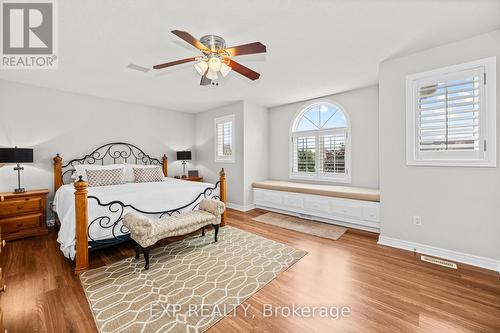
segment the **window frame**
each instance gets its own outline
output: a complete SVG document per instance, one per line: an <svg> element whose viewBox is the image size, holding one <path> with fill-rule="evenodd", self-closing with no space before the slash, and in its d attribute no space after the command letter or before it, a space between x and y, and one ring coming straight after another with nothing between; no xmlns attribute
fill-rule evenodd
<svg viewBox="0 0 500 333"><path fill-rule="evenodd" d="M460 64L408 75L406 77L406 164L410 166L447 166L470 167L497 167L496 149L496 56ZM483 77L479 77L480 82L479 103L479 151L453 151L449 150L426 152L421 152L419 148L419 126L417 104L419 86L434 84L445 77L452 77L460 72L479 70Z"/></svg>
<svg viewBox="0 0 500 333"><path fill-rule="evenodd" d="M349 115L343 107L337 103L330 100L321 99L304 104L294 116L290 125L289 132L289 179L305 180L321 182L349 184L352 180L351 163L351 123ZM319 137L323 135L335 135L341 133L345 133L345 153L344 157L346 174L329 174L324 172L320 172L319 167ZM338 128L321 129L301 131L294 131L303 115L313 106L325 104L331 107L338 108L343 114L346 120L346 127ZM294 172L294 141L297 137L306 136L315 136L316 144L316 152L315 162L316 170L314 173L302 172Z"/></svg>
<svg viewBox="0 0 500 333"><path fill-rule="evenodd" d="M235 115L233 114L231 115L222 116L214 119L214 153L215 163L235 163ZM226 123L231 122L231 141L232 145L231 148L232 152L231 156L227 156L222 157L218 155L218 139L217 126L222 123Z"/></svg>

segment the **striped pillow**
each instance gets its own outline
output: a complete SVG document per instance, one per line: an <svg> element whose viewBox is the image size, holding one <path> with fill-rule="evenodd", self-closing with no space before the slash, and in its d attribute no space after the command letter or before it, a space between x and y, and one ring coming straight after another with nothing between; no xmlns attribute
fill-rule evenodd
<svg viewBox="0 0 500 333"><path fill-rule="evenodd" d="M86 172L88 183L90 187L103 186L112 185L123 184L124 182L123 168L115 168L117 169L86 170Z"/></svg>
<svg viewBox="0 0 500 333"><path fill-rule="evenodd" d="M163 181L163 174L162 169L159 165L158 167L138 168L133 168L135 182L137 183L152 182L159 182Z"/></svg>

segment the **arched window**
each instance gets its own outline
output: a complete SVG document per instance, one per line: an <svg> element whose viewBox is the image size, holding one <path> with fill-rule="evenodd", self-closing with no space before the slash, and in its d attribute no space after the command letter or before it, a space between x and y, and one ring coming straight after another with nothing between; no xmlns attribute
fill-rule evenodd
<svg viewBox="0 0 500 333"><path fill-rule="evenodd" d="M348 116L339 106L329 102L319 102L308 106L297 115L292 124L291 131L291 178L302 179L320 180L345 183L350 182L350 128Z"/></svg>

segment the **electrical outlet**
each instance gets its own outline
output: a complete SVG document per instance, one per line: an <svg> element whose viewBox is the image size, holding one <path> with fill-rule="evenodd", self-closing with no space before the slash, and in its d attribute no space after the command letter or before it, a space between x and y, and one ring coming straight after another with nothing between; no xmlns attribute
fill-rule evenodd
<svg viewBox="0 0 500 333"><path fill-rule="evenodd" d="M422 220L421 216L413 216L413 221L414 225L419 226L423 225L422 224Z"/></svg>

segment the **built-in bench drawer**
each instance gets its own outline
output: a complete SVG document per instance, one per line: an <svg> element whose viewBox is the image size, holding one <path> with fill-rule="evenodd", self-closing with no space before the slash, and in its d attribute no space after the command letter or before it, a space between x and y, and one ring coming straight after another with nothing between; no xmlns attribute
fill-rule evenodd
<svg viewBox="0 0 500 333"><path fill-rule="evenodd" d="M304 200L300 196L288 194L283 194L282 199L283 197L283 205L287 207L288 208L292 208L300 209L304 208Z"/></svg>
<svg viewBox="0 0 500 333"><path fill-rule="evenodd" d="M362 215L363 220L377 222L379 221L379 207L377 206L364 206L363 209L363 217Z"/></svg>
<svg viewBox="0 0 500 333"><path fill-rule="evenodd" d="M356 204L352 204L345 202L336 202L332 203L332 213L335 215L341 215L349 217L358 219L361 218L362 214L362 210L361 205Z"/></svg>
<svg viewBox="0 0 500 333"><path fill-rule="evenodd" d="M254 200L257 202L274 204L279 205L283 204L282 203L282 195L279 193L275 193L267 191L258 190L254 190Z"/></svg>
<svg viewBox="0 0 500 333"><path fill-rule="evenodd" d="M330 213L330 204L328 199L324 199L313 197L306 197L304 200L304 208L307 210L322 213L326 213L326 214Z"/></svg>

